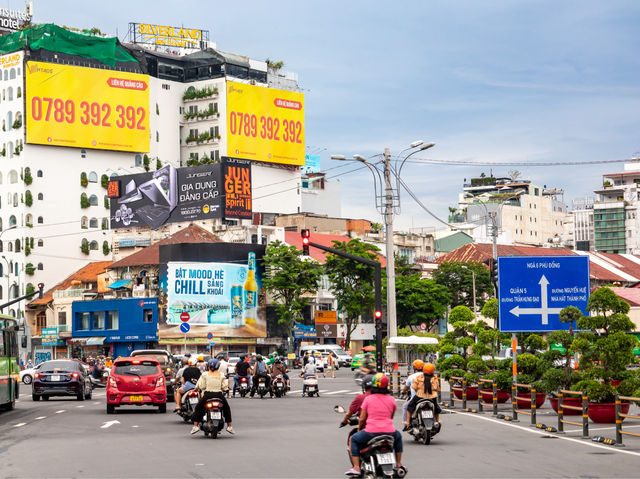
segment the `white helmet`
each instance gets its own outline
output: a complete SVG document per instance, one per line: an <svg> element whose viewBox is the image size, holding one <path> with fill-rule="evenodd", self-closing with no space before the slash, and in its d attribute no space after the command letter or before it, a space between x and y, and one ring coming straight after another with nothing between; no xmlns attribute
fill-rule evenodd
<svg viewBox="0 0 640 479"><path fill-rule="evenodd" d="M190 358L189 360L189 364L193 366L197 364L197 359L195 358Z"/></svg>
<svg viewBox="0 0 640 479"><path fill-rule="evenodd" d="M315 360L314 356L309 356L308 363L311 364L315 364Z"/></svg>

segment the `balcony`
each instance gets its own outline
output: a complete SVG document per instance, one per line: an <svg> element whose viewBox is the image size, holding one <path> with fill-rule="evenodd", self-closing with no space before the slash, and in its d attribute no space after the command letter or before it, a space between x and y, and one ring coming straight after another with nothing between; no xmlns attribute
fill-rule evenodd
<svg viewBox="0 0 640 479"><path fill-rule="evenodd" d="M58 290L53 292L53 298L55 299L62 298L83 297L83 294L89 289L68 289L66 290Z"/></svg>

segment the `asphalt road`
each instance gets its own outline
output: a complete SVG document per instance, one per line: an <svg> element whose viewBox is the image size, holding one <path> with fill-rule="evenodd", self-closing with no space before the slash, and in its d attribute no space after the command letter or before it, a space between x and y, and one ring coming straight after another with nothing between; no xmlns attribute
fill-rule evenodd
<svg viewBox="0 0 640 479"><path fill-rule="evenodd" d="M189 436L190 427L173 413L160 414L149 408L118 409L116 415L106 415L104 389L95 390L93 400L80 402L70 398L53 398L49 401L33 402L25 387L14 411L0 413L0 476L4 478L67 477L149 478L153 477L310 478L340 478L348 467L345 446L347 428L338 429L339 415L332 410L337 403L346 407L358 391L349 370L341 369L336 379L320 379L321 398L300 398L301 380L293 378L292 394L282 399L231 399L236 436L224 432L215 441L202 435ZM580 429L573 426L565 436L550 435L527 425L528 417L517 423L510 423L492 418L491 414L456 413L443 415L443 429L430 446L415 443L406 435L404 461L411 477L471 477L502 478L547 477L638 477L640 468L640 438L625 437L626 448L616 448L580 439ZM553 426L558 421L546 402L539 416L539 421ZM615 438L613 426L592 425L592 433ZM626 430L640 432L640 422L625 421ZM397 414L395 421L398 428L401 419Z"/></svg>

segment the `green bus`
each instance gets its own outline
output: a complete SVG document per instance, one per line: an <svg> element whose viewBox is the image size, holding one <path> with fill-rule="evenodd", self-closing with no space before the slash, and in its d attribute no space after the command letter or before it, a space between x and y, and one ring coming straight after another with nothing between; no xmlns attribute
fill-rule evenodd
<svg viewBox="0 0 640 479"><path fill-rule="evenodd" d="M17 341L18 327L17 321L10 316L0 314L0 408L11 409L15 406L15 402L19 395L20 371L18 355L18 345Z"/></svg>

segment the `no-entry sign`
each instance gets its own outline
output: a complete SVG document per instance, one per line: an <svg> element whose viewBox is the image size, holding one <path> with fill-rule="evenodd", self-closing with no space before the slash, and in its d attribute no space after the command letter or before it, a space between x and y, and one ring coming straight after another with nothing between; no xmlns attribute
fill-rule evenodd
<svg viewBox="0 0 640 479"><path fill-rule="evenodd" d="M181 321L186 322L188 322L190 318L190 317L189 313L185 312L182 312L180 316Z"/></svg>

